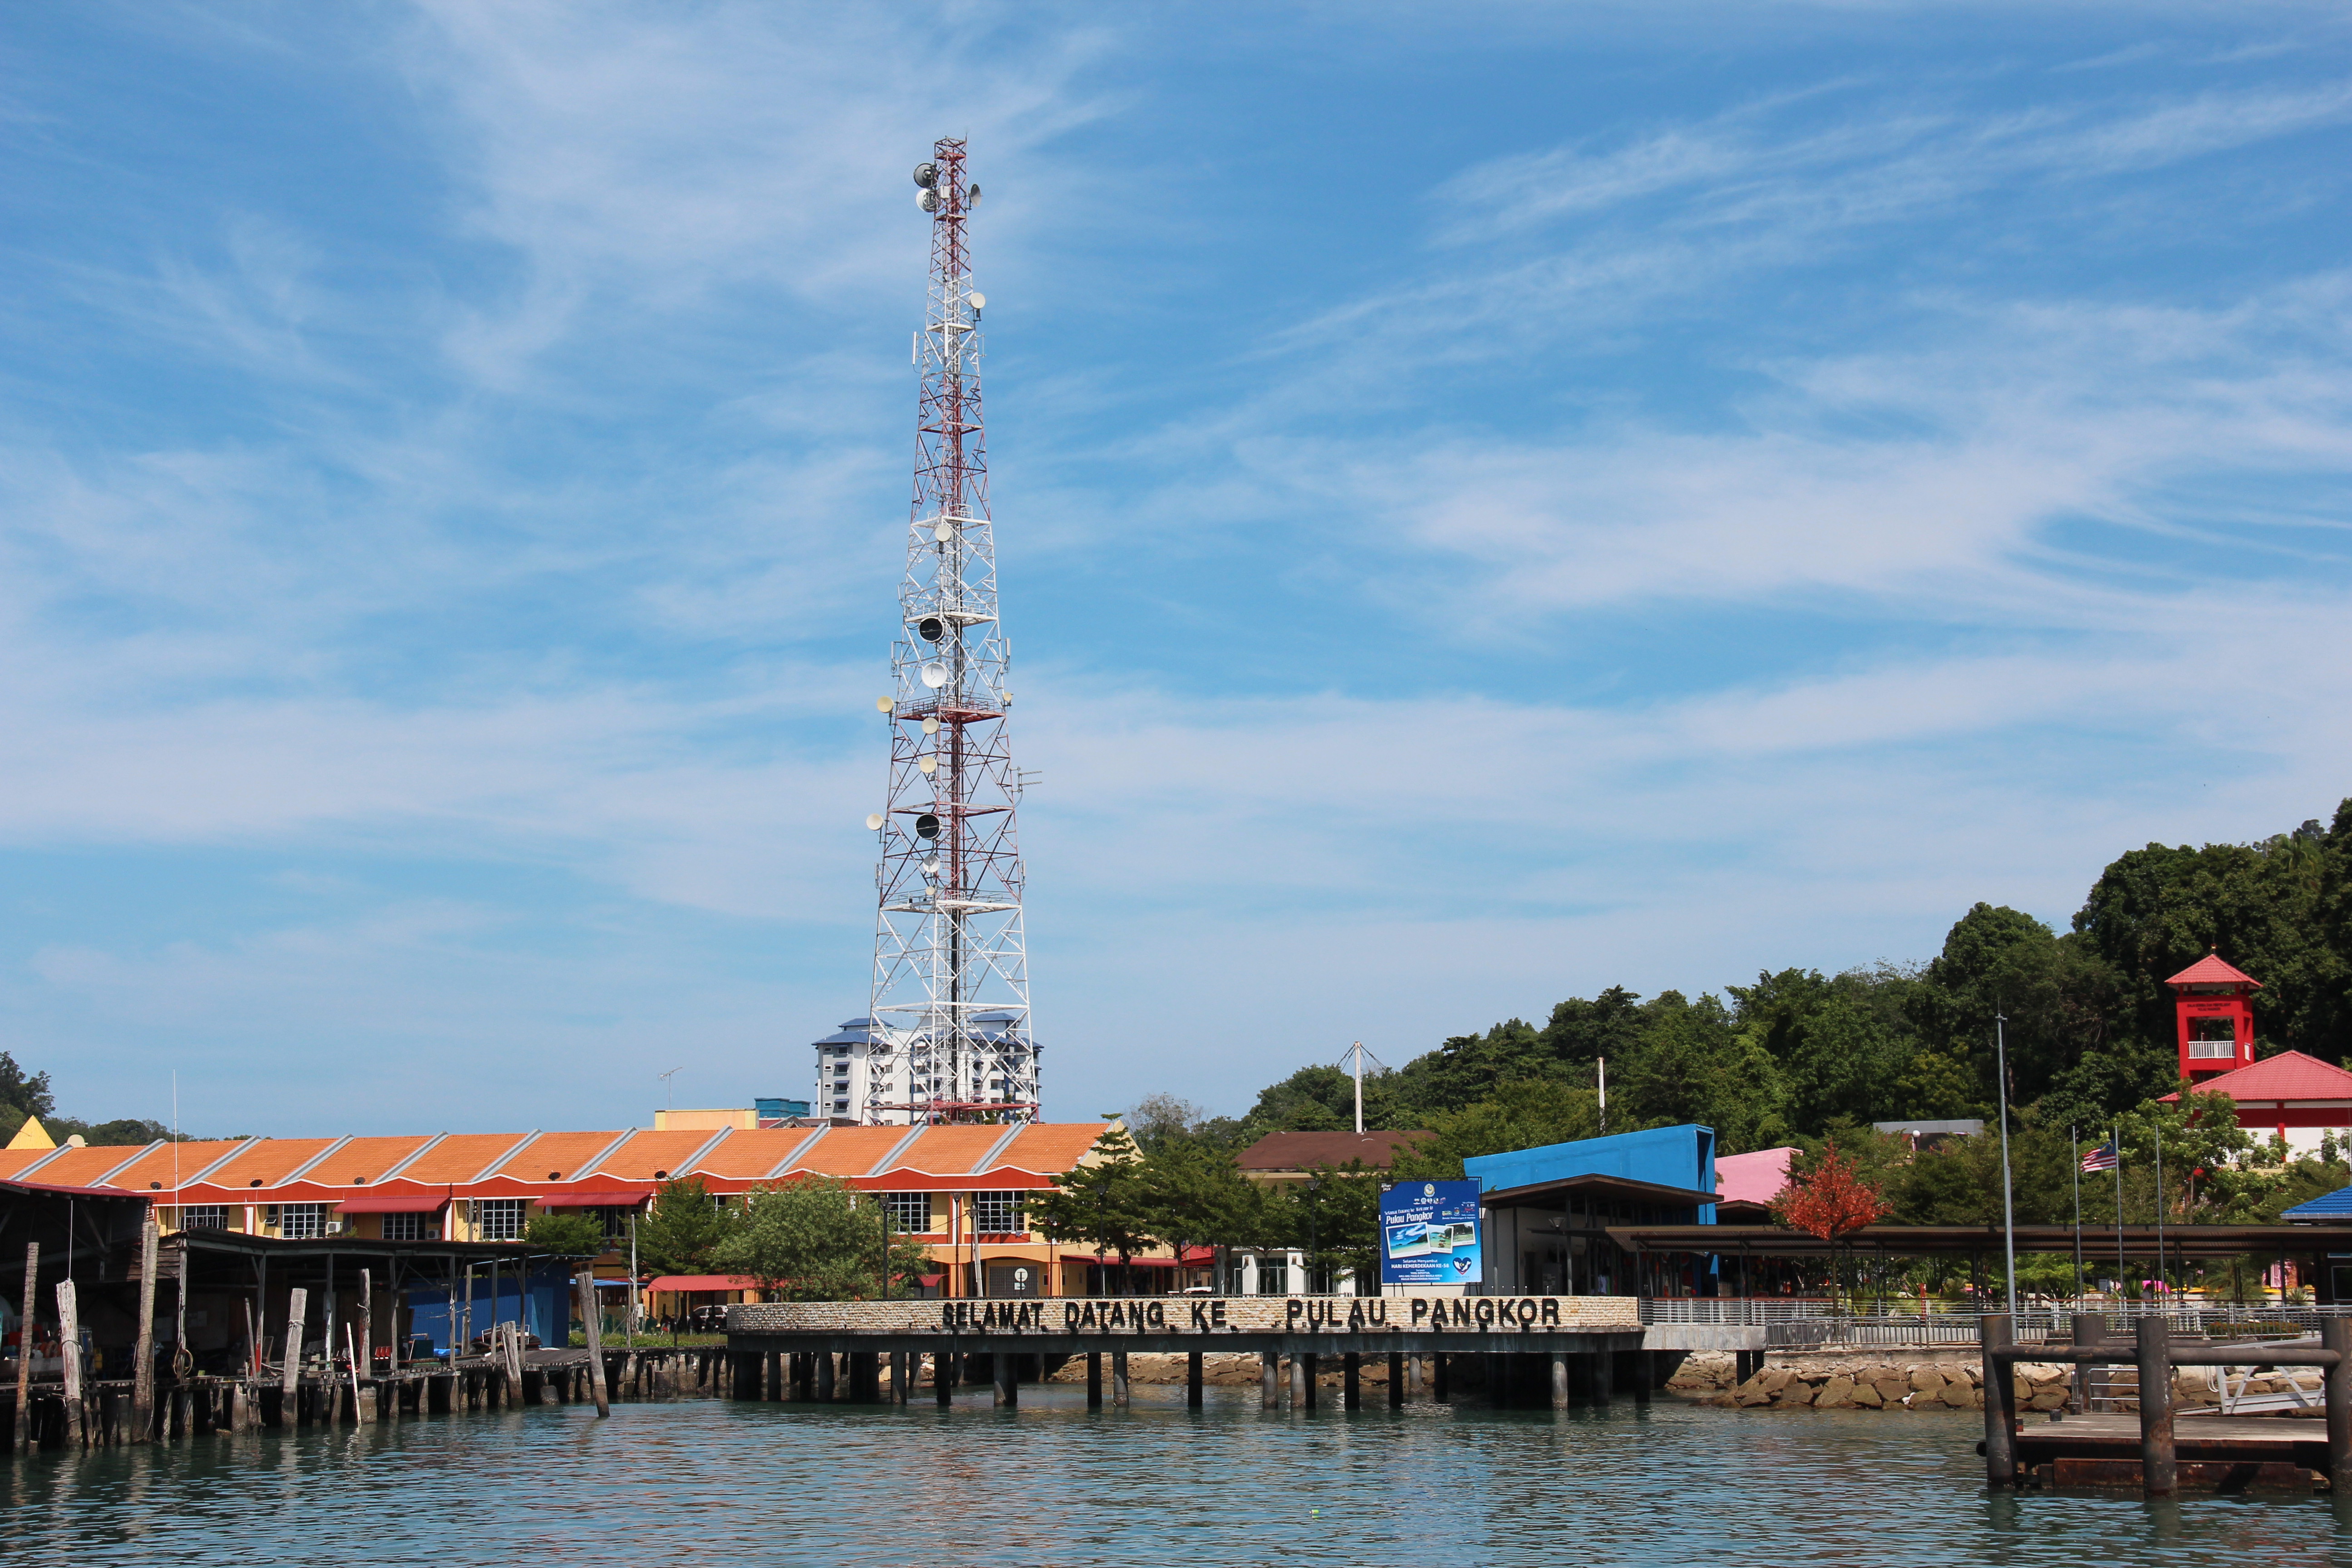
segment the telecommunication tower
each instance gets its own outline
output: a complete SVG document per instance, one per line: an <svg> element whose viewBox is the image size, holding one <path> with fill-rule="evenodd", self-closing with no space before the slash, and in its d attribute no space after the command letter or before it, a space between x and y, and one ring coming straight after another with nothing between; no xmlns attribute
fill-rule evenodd
<svg viewBox="0 0 2352 1568"><path fill-rule="evenodd" d="M967 223L982 190L967 181L963 141L943 138L914 173L919 207L931 218L931 258L926 324L914 347L919 375L918 439L906 570L899 593L902 630L892 645L895 694L877 701L889 726L891 753L887 806L866 819L879 839L877 931L870 1013L856 1047L856 1116L866 1123L1034 1120L1038 1105L1038 1047L1032 1037L1022 904L1024 879L1015 826L1023 779L1013 763L1007 722L1009 645L1000 619L979 369L984 296L972 289Z"/></svg>

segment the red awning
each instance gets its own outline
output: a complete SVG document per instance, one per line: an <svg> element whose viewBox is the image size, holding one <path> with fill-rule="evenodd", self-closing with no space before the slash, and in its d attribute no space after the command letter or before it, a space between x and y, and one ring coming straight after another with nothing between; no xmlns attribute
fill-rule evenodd
<svg viewBox="0 0 2352 1568"><path fill-rule="evenodd" d="M635 1207L651 1195L652 1188L634 1190L593 1191L544 1194L538 1199L540 1205L543 1208Z"/></svg>
<svg viewBox="0 0 2352 1568"><path fill-rule="evenodd" d="M645 1288L650 1291L685 1292L749 1290L759 1289L755 1280L742 1277L710 1275L665 1276L654 1279Z"/></svg>
<svg viewBox="0 0 2352 1568"><path fill-rule="evenodd" d="M408 1194L372 1194L334 1200L336 1208L344 1215L360 1214L428 1213L440 1211L449 1201L448 1196L420 1193Z"/></svg>

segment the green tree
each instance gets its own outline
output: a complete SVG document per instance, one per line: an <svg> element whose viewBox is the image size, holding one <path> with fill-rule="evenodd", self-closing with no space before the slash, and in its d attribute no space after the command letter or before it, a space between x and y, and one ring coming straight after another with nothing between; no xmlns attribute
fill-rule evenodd
<svg viewBox="0 0 2352 1568"><path fill-rule="evenodd" d="M636 1247L640 1269L647 1276L707 1274L716 1271L715 1252L739 1222L737 1213L722 1208L699 1177L688 1176L662 1184L650 1212L638 1220Z"/></svg>
<svg viewBox="0 0 2352 1568"><path fill-rule="evenodd" d="M904 1294L904 1281L929 1270L928 1248L898 1231L886 1232L885 1205L837 1177L807 1175L749 1191L741 1221L715 1247L711 1258L720 1271L751 1278L766 1296L795 1300L861 1300Z"/></svg>
<svg viewBox="0 0 2352 1568"><path fill-rule="evenodd" d="M1100 1135L1078 1167L1050 1179L1050 1185L1029 1199L1027 1211L1033 1224L1053 1240L1092 1243L1106 1265L1114 1255L1120 1265L1122 1290L1129 1282L1128 1267L1135 1255L1159 1243L1151 1192L1146 1181L1142 1157L1122 1125L1115 1122Z"/></svg>
<svg viewBox="0 0 2352 1568"><path fill-rule="evenodd" d="M1720 1152L1739 1152L1785 1142L1790 1133L1784 1111L1786 1090L1780 1067L1752 1035L1741 1032L1720 1001L1709 994L1689 1002L1679 992L1667 990L1642 1009L1642 1026L1611 1079L1617 1103L1612 1131L1625 1131L1640 1125L1695 1122L1715 1129Z"/></svg>
<svg viewBox="0 0 2352 1568"><path fill-rule="evenodd" d="M1343 1271L1353 1272L1360 1295L1377 1284L1380 1258L1379 1198L1388 1173L1366 1169L1361 1160L1351 1160L1343 1166L1317 1166L1306 1181L1283 1184L1282 1196L1289 1244L1306 1251L1310 1276L1334 1277Z"/></svg>
<svg viewBox="0 0 2352 1568"><path fill-rule="evenodd" d="M530 1247L569 1257L595 1258L609 1250L603 1226L594 1218L576 1212L542 1212L532 1216L526 1227L523 1239Z"/></svg>
<svg viewBox="0 0 2352 1568"><path fill-rule="evenodd" d="M1465 1159L1592 1137L1599 1135L1598 1097L1595 1090L1554 1079L1537 1079L1504 1084L1487 1098L1457 1111L1432 1118L1433 1138L1399 1153L1393 1167L1396 1180L1463 1179ZM1612 1123L1612 1131L1635 1130Z"/></svg>

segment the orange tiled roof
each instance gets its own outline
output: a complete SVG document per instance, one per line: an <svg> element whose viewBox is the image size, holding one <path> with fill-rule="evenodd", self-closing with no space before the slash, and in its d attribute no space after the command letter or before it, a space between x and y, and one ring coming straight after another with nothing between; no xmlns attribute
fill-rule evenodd
<svg viewBox="0 0 2352 1568"><path fill-rule="evenodd" d="M905 1170L934 1175L962 1175L971 1173L1013 1130L1003 1126L976 1125L949 1125L928 1128L911 1145L888 1162L887 1171Z"/></svg>
<svg viewBox="0 0 2352 1568"><path fill-rule="evenodd" d="M339 1142L331 1138L265 1139L215 1171L209 1179L211 1184L226 1187L275 1186L284 1183L295 1173Z"/></svg>
<svg viewBox="0 0 2352 1568"><path fill-rule="evenodd" d="M309 1172L306 1180L333 1186L359 1186L384 1179L399 1163L430 1142L427 1135L408 1135L356 1137Z"/></svg>
<svg viewBox="0 0 2352 1568"><path fill-rule="evenodd" d="M142 1154L131 1147L85 1152L102 1152L111 1156L91 1173L94 1177L107 1167L120 1165L135 1154L136 1160L107 1179L106 1184L135 1191L170 1190L177 1183L192 1183L199 1173L240 1146L242 1140L222 1140L163 1144ZM67 1162L61 1161L46 1168L37 1180L59 1180L56 1173Z"/></svg>
<svg viewBox="0 0 2352 1568"><path fill-rule="evenodd" d="M793 1170L845 1178L864 1176L915 1130L905 1126L835 1127L803 1155L793 1162Z"/></svg>
<svg viewBox="0 0 2352 1568"><path fill-rule="evenodd" d="M104 1174L139 1155L138 1146L101 1146L77 1149L68 1148L26 1179L36 1182L65 1185L94 1185Z"/></svg>
<svg viewBox="0 0 2352 1568"><path fill-rule="evenodd" d="M52 1150L36 1150L32 1149L12 1150L0 1149L0 1179L13 1178L16 1172L50 1153Z"/></svg>
<svg viewBox="0 0 2352 1568"><path fill-rule="evenodd" d="M442 1140L403 1172L400 1179L427 1184L467 1184L516 1146L526 1134L520 1132L498 1133L454 1134Z"/></svg>
<svg viewBox="0 0 2352 1568"><path fill-rule="evenodd" d="M502 1162L488 1174L530 1183L572 1182L606 1149L622 1137L621 1131L546 1132Z"/></svg>
<svg viewBox="0 0 2352 1568"><path fill-rule="evenodd" d="M1108 1122L1035 1123L1023 1129L992 1163L997 1168L1009 1167L1039 1173L1057 1173L1074 1169L1108 1126Z"/></svg>
<svg viewBox="0 0 2352 1568"><path fill-rule="evenodd" d="M712 1138L713 1130L691 1130L684 1131L638 1131L623 1146L597 1163L595 1174L627 1181L653 1181L677 1174L680 1164Z"/></svg>
<svg viewBox="0 0 2352 1568"><path fill-rule="evenodd" d="M716 1180L748 1183L763 1180L809 1143L823 1130L792 1129L739 1130L732 1131L695 1165L692 1173Z"/></svg>

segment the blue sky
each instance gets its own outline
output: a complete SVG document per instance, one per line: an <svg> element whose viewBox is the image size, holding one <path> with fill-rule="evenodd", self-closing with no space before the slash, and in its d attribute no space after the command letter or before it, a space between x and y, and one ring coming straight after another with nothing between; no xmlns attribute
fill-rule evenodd
<svg viewBox="0 0 2352 1568"><path fill-rule="evenodd" d="M645 1123L673 1067L681 1105L804 1092L813 1039L865 1007L886 675L913 440L907 335L919 319L927 237L907 172L940 133L970 137L1004 603L1014 651L1034 996L1051 1116L1081 1117L1167 1089L1221 1110L1359 1037L1393 1064L1452 1034L1603 987L1712 989L1770 968L1917 960L1979 898L2064 921L2104 862L2138 843L2250 839L2327 814L2352 789L2350 37L2336 6L1799 4L1104 8L467 4L22 8L0 53L0 1047L50 1071L73 1114L168 1116L173 1071L189 1128L265 1132Z"/></svg>

